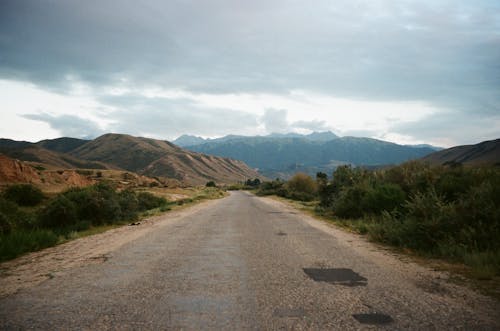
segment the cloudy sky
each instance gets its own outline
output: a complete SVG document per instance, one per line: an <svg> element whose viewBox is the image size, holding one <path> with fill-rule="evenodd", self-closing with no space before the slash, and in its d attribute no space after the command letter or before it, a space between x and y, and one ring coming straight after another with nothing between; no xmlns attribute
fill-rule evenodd
<svg viewBox="0 0 500 331"><path fill-rule="evenodd" d="M306 132L330 130L340 135L366 136L402 143L427 143L442 146L472 143L500 137L500 2L496 0L459 1L421 0L416 1L296 0L156 0L150 1L0 0L0 137L32 141L63 136L95 137L105 132L116 132L171 140L184 133L216 138L227 134L261 135L273 132Z"/></svg>

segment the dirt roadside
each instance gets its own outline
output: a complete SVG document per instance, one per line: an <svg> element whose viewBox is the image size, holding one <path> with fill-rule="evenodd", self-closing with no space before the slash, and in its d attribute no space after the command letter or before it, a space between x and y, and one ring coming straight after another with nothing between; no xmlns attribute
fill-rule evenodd
<svg viewBox="0 0 500 331"><path fill-rule="evenodd" d="M0 298L11 295L22 289L31 287L73 268L92 263L101 263L107 260L107 254L118 249L123 245L139 238L150 232L190 215L213 204L217 200L209 200L184 209L174 211L141 220L139 226L124 226L91 236L80 238L36 252L26 254L18 258L0 264Z"/></svg>

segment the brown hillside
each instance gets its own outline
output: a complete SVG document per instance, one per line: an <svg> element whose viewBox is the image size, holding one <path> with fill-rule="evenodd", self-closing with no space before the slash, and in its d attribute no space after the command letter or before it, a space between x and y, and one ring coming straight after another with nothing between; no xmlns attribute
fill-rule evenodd
<svg viewBox="0 0 500 331"><path fill-rule="evenodd" d="M243 162L219 157L209 156L185 150L168 142L164 141L119 134L107 134L85 144L70 153L74 156L81 159L104 162L130 171L149 176L160 176L172 178L191 184L203 184L211 180L221 183L230 183L252 178L262 177Z"/></svg>
<svg viewBox="0 0 500 331"><path fill-rule="evenodd" d="M39 174L36 169L20 161L12 159L0 153L0 184L5 185L5 184L20 183L26 183L41 184L42 182Z"/></svg>
<svg viewBox="0 0 500 331"><path fill-rule="evenodd" d="M168 142L119 134L105 134L85 144L71 152L71 155L81 159L108 163L126 170L137 172L144 169L151 163L168 154L183 152L180 148Z"/></svg>
<svg viewBox="0 0 500 331"><path fill-rule="evenodd" d="M82 160L70 155L63 153L52 151L32 143L24 143L22 144L13 144L10 146L0 145L0 153L1 153L11 158L23 161L35 162L61 169L83 168L88 169L117 169L117 167L112 167L101 162Z"/></svg>
<svg viewBox="0 0 500 331"><path fill-rule="evenodd" d="M422 160L435 164L459 163L466 165L500 165L500 139L489 141L485 141L475 145L466 145L454 147L433 153L423 158Z"/></svg>
<svg viewBox="0 0 500 331"><path fill-rule="evenodd" d="M7 185L21 183L31 183L45 190L59 190L70 187L78 187L90 185L94 183L93 180L81 175L74 170L39 170L22 161L12 159L4 155L0 154L0 185Z"/></svg>

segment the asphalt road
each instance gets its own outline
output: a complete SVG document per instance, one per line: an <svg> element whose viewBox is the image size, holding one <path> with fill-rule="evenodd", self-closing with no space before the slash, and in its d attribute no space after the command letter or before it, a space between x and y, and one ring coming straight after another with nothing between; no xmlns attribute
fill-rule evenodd
<svg viewBox="0 0 500 331"><path fill-rule="evenodd" d="M434 330L463 329L467 330L500 329L498 305L483 297L449 283L433 273L410 262L404 262L350 234L344 234L279 203L256 197L244 192L235 192L203 209L173 222L166 221L166 225L126 244L109 255L103 263L86 265L0 300L0 330L32 329L53 330L145 329L152 330L178 329L189 330L211 329L244 330L307 329L318 330L397 329Z"/></svg>

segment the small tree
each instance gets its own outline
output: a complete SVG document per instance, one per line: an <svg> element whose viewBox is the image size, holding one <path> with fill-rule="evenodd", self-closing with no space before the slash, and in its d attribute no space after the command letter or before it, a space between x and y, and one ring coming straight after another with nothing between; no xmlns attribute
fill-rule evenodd
<svg viewBox="0 0 500 331"><path fill-rule="evenodd" d="M206 183L206 187L216 187L216 183L214 181L210 181Z"/></svg>

